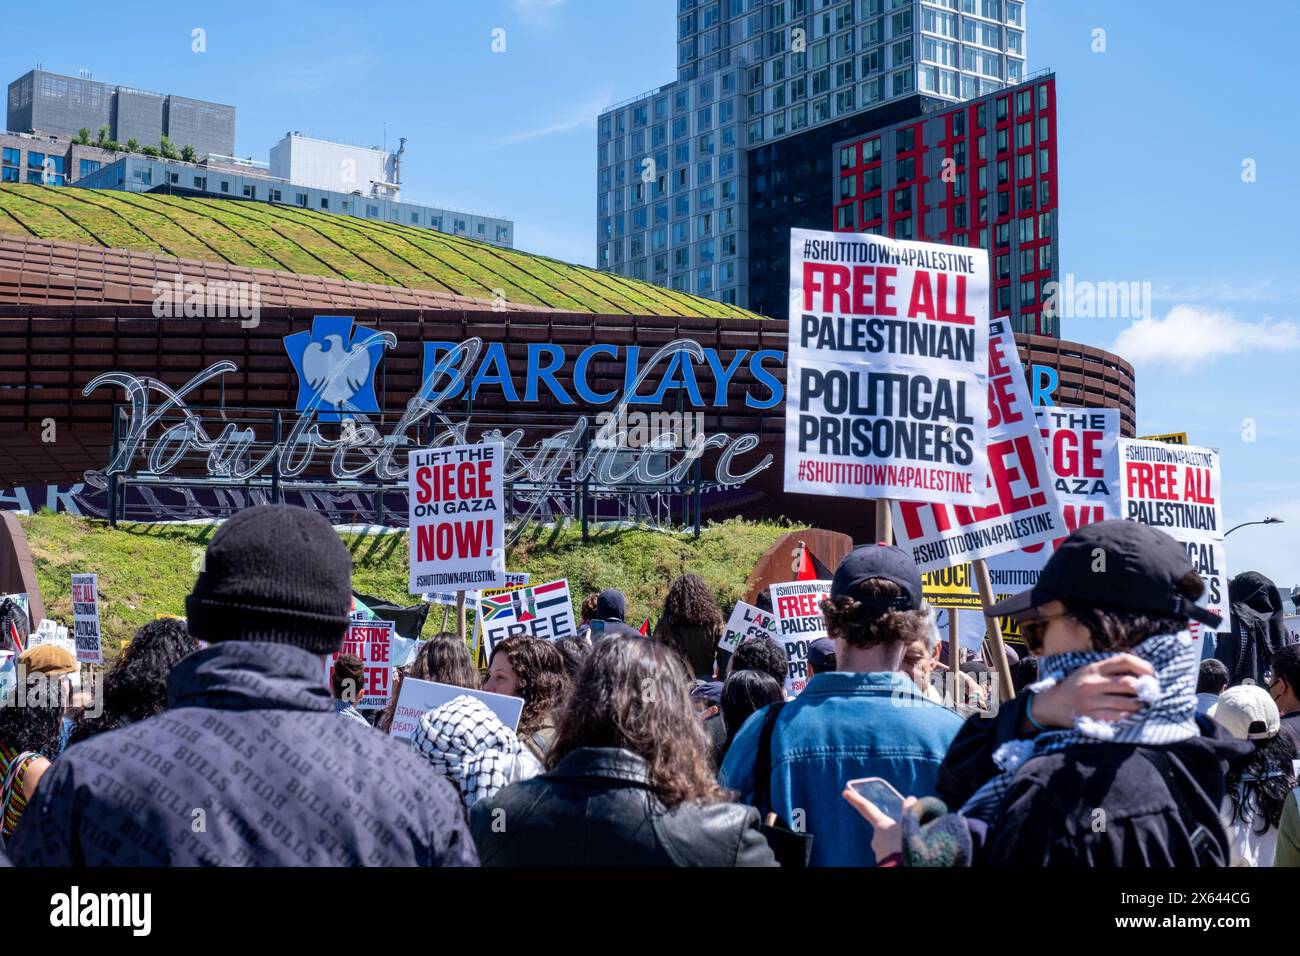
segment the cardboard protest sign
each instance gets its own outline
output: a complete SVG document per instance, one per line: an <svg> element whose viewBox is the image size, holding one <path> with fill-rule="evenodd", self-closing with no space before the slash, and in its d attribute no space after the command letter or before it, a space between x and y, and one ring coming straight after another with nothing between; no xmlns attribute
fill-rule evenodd
<svg viewBox="0 0 1300 956"><path fill-rule="evenodd" d="M418 727L420 718L430 710L459 696L469 696L481 701L511 730L517 729L524 702L521 698L485 692L452 685L405 677L402 681L389 735L407 741Z"/></svg>
<svg viewBox="0 0 1300 956"><path fill-rule="evenodd" d="M1219 631L1230 630L1228 587L1222 511L1220 458L1217 451L1199 446L1181 446L1139 439L1119 439L1121 509L1123 518L1159 528L1184 545L1193 566L1205 581L1207 593L1199 603L1223 618Z"/></svg>
<svg viewBox="0 0 1300 956"><path fill-rule="evenodd" d="M391 641L394 631L393 622L376 619L361 620L354 618L339 653L325 657L326 684L331 686L335 661L343 654L354 654L360 658L364 666L364 686L355 705L358 709L380 709L386 707L391 691L392 669Z"/></svg>
<svg viewBox="0 0 1300 956"><path fill-rule="evenodd" d="M432 592L424 595L423 599L428 603L443 606L455 606L457 602L456 592ZM514 572L506 571L503 588L511 588L526 585L530 582L530 572ZM476 602L482 593L478 590L466 592L466 600L471 603Z"/></svg>
<svg viewBox="0 0 1300 956"><path fill-rule="evenodd" d="M751 637L760 636L775 637L777 629L775 615L742 601L737 603L724 629L718 645L719 649L731 653L742 643Z"/></svg>
<svg viewBox="0 0 1300 956"><path fill-rule="evenodd" d="M990 322L988 385L989 404L988 443L987 504L977 507L929 502L894 501L893 506L894 530L900 547L909 552L920 569L927 571L1050 541L1065 534L1064 524L1009 320L1000 317Z"/></svg>
<svg viewBox="0 0 1300 956"><path fill-rule="evenodd" d="M76 657L79 662L100 663L104 662L97 591L97 574L72 574L72 598Z"/></svg>
<svg viewBox="0 0 1300 956"><path fill-rule="evenodd" d="M791 234L791 295L787 354L785 491L859 498L900 498L970 505L985 503L988 357L988 262L985 250L897 240L879 236L792 229Z"/></svg>
<svg viewBox="0 0 1300 956"><path fill-rule="evenodd" d="M827 580L774 583L769 586L777 625L776 639L785 646L789 668L786 681L787 695L796 695L801 692L808 680L807 664L809 644L827 636L820 602L829 597L831 581Z"/></svg>
<svg viewBox="0 0 1300 956"><path fill-rule="evenodd" d="M445 588L456 591L505 585L504 445L498 443L433 447L411 452L408 457L409 591L415 595Z"/></svg>
<svg viewBox="0 0 1300 956"><path fill-rule="evenodd" d="M553 640L574 636L576 631L567 578L540 584L505 590L496 594L483 594L478 601L476 615L489 657L498 642L509 636L528 635Z"/></svg>

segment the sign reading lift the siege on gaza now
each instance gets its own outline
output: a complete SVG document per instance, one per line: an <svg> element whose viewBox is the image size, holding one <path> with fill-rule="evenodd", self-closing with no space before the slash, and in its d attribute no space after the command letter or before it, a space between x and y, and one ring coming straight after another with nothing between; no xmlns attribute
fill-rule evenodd
<svg viewBox="0 0 1300 956"><path fill-rule="evenodd" d="M791 291L787 377L785 491L859 498L914 499L969 506L986 503L989 266L985 250L889 239L883 236L791 230Z"/></svg>
<svg viewBox="0 0 1300 956"><path fill-rule="evenodd" d="M450 445L411 451L408 460L409 542L409 590L413 595L436 591L469 591L506 585L504 533L504 447L500 442L463 445Z"/></svg>

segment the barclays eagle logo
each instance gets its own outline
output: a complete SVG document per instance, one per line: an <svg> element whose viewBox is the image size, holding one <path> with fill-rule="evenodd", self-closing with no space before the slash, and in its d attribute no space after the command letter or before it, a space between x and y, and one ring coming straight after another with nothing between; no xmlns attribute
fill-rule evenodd
<svg viewBox="0 0 1300 956"><path fill-rule="evenodd" d="M321 421L340 421L355 414L380 411L374 388L375 372L385 349L396 346L396 336L390 332L359 327L353 336L353 318L349 316L315 316L311 330L292 334L284 338L285 349L297 372L299 385L295 410L300 413L317 411Z"/></svg>

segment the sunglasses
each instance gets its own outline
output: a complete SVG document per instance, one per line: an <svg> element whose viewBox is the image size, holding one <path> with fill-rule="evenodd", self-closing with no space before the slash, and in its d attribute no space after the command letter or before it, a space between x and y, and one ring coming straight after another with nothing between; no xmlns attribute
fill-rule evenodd
<svg viewBox="0 0 1300 956"><path fill-rule="evenodd" d="M1072 617L1067 611L1063 613L1021 622L1019 628L1028 648L1036 653L1042 646L1042 640L1052 620Z"/></svg>

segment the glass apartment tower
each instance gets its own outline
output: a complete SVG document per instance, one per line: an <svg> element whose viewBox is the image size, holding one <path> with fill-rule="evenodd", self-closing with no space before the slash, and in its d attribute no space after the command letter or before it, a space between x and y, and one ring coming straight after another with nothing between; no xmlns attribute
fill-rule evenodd
<svg viewBox="0 0 1300 956"><path fill-rule="evenodd" d="M599 117L597 143L597 267L747 308L749 304L749 167L747 151L908 98L929 108L978 97L1026 79L1025 0L678 0L677 80L605 110Z"/></svg>

